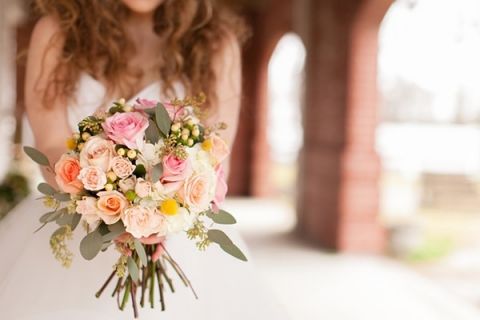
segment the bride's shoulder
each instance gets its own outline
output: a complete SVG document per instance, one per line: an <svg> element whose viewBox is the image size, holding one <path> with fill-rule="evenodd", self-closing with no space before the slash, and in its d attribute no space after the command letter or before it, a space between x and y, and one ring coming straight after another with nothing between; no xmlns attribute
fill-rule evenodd
<svg viewBox="0 0 480 320"><path fill-rule="evenodd" d="M59 21L55 17L50 15L47 15L40 18L35 25L32 34L31 40L32 44L39 43L47 43L51 41L55 37L61 37L61 30Z"/></svg>

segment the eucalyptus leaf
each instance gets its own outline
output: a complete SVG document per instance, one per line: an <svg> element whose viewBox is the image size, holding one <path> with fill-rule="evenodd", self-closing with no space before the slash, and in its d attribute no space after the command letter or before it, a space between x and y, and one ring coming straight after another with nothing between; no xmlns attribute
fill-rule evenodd
<svg viewBox="0 0 480 320"><path fill-rule="evenodd" d="M56 192L56 191L53 187L46 183L41 183L37 186L37 190L41 193L48 196L53 196Z"/></svg>
<svg viewBox="0 0 480 320"><path fill-rule="evenodd" d="M72 214L67 214L69 213L61 215L56 219L56 223L60 226L72 225L74 215Z"/></svg>
<svg viewBox="0 0 480 320"><path fill-rule="evenodd" d="M95 230L83 238L80 244L80 251L82 256L87 260L91 260L95 258L98 254L102 248L103 242L103 240L101 234L96 230Z"/></svg>
<svg viewBox="0 0 480 320"><path fill-rule="evenodd" d="M152 120L150 118L149 123L149 125L145 133L146 140L151 142L152 143L157 143L160 139L160 132L158 128L156 123Z"/></svg>
<svg viewBox="0 0 480 320"><path fill-rule="evenodd" d="M247 262L248 260L244 254L234 243L227 245L221 245L220 248L232 256L242 261L243 261Z"/></svg>
<svg viewBox="0 0 480 320"><path fill-rule="evenodd" d="M163 105L159 103L155 109L155 115L156 123L161 133L166 137L168 136L170 131L171 125L172 123L169 115L167 111Z"/></svg>
<svg viewBox="0 0 480 320"><path fill-rule="evenodd" d="M53 195L55 199L61 202L66 202L71 200L71 195L67 193L56 193Z"/></svg>
<svg viewBox="0 0 480 320"><path fill-rule="evenodd" d="M48 223L53 221L57 219L60 214L56 211L52 211L54 212L49 212L43 215L39 218L39 222L42 223Z"/></svg>
<svg viewBox="0 0 480 320"><path fill-rule="evenodd" d="M206 215L215 222L215 223L225 225L232 225L237 223L236 219L229 213L223 210L221 210L217 213L210 211Z"/></svg>
<svg viewBox="0 0 480 320"><path fill-rule="evenodd" d="M128 257L127 262L128 269L130 277L131 277L134 282L138 282L139 278L139 269L137 265L134 260L130 257Z"/></svg>
<svg viewBox="0 0 480 320"><path fill-rule="evenodd" d="M42 153L36 149L31 147L25 146L24 149L24 151L33 161L42 166L50 166L50 163L47 157Z"/></svg>
<svg viewBox="0 0 480 320"><path fill-rule="evenodd" d="M147 262L147 257L144 246L143 245L139 240L135 239L134 242L135 249L138 255L143 266L147 266L148 260Z"/></svg>
<svg viewBox="0 0 480 320"><path fill-rule="evenodd" d="M71 226L73 232L77 227L79 224L81 220L81 217L83 217L79 214L77 213L73 215L72 223Z"/></svg>
<svg viewBox="0 0 480 320"><path fill-rule="evenodd" d="M108 226L108 231L107 233L103 235L103 241L106 242L112 241L124 233L125 233L125 227L121 221L118 222L112 225Z"/></svg>
<svg viewBox="0 0 480 320"><path fill-rule="evenodd" d="M217 245L223 246L232 245L233 243L230 239L224 232L220 230L213 229L208 231L208 239L213 242L219 244Z"/></svg>
<svg viewBox="0 0 480 320"><path fill-rule="evenodd" d="M155 182L159 181L163 173L163 168L161 163L156 165L152 168L151 175L151 179L154 183Z"/></svg>

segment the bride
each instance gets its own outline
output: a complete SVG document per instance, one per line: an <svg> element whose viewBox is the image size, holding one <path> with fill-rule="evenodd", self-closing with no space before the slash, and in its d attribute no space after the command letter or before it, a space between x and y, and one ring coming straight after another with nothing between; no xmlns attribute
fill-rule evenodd
<svg viewBox="0 0 480 320"><path fill-rule="evenodd" d="M43 16L36 25L32 36L27 65L26 94L27 112L37 147L55 162L65 150L64 139L70 135L79 121L98 110L107 107L114 98L124 97L131 101L138 97L160 100L203 92L208 96L208 122L224 121L229 127L224 136L231 144L236 134L241 94L240 25L234 15L212 0L37 0L36 5ZM84 261L77 252L70 270L63 269L51 255L49 245L50 229L33 234L42 213L41 204L32 198L21 204L0 223L0 314L2 319L103 319L132 319L131 313L118 311L115 300L106 295L96 300L93 294L104 281L116 260L117 252L110 250L90 262ZM168 240L166 245L189 276L199 296L199 300L195 300L188 290L177 285L177 292L166 297L167 310L163 314L158 308L141 310L141 319L195 319L224 320L266 319L279 320L287 318L267 290L263 288L251 264L239 262L213 247L206 252L197 252L195 246L182 235ZM44 171L45 180L54 185L53 177ZM244 246L233 230L229 230L237 242ZM78 248L78 239L73 239L72 248Z"/></svg>

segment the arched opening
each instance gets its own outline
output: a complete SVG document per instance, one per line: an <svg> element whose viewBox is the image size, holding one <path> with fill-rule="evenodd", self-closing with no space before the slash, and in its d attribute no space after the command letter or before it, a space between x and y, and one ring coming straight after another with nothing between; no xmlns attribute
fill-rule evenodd
<svg viewBox="0 0 480 320"><path fill-rule="evenodd" d="M300 37L293 33L287 33L279 41L271 57L268 68L268 97L267 138L270 156L272 164L270 172L273 197L287 200L289 203L293 203L296 189L297 163L299 152L303 143L302 108L304 85L304 69L306 52L305 47Z"/></svg>
<svg viewBox="0 0 480 320"><path fill-rule="evenodd" d="M480 3L473 1L422 0L418 1L398 1L393 4L383 22L380 37L379 73L383 103L381 110L381 123L378 129L377 149L383 161L382 196L382 217L392 228L392 249L402 256L414 261L430 262L441 268L447 264L459 266L450 268L451 272L465 271L479 255L472 248L480 244L477 230L480 226L478 211L480 204L480 125L480 95L478 89L480 78Z"/></svg>

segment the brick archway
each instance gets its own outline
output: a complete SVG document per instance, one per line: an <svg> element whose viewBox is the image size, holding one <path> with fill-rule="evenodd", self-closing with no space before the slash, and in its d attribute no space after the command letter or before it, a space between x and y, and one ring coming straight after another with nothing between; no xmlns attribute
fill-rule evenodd
<svg viewBox="0 0 480 320"><path fill-rule="evenodd" d="M378 29L383 18L391 4L391 0L352 0L346 1L323 0L310 2L310 13L307 67L307 78L305 120L305 146L302 152L298 206L299 232L308 239L324 247L336 250L377 253L383 251L385 240L384 232L378 220L379 185L380 163L374 149L378 107L377 73Z"/></svg>

